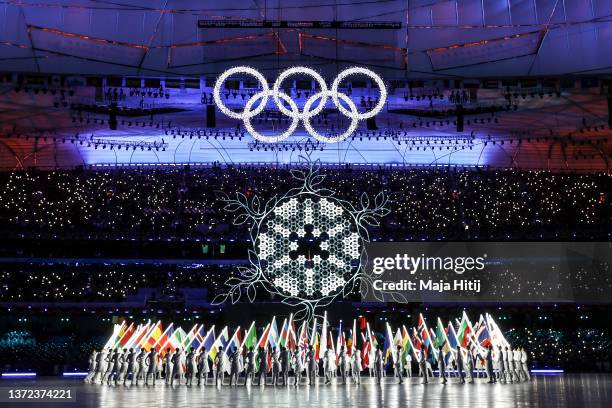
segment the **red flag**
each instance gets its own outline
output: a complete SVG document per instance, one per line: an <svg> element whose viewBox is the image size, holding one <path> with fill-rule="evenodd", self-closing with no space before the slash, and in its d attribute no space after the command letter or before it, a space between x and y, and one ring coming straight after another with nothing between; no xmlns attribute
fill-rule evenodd
<svg viewBox="0 0 612 408"><path fill-rule="evenodd" d="M420 337L417 332L415 328L413 326L412 331L412 342L416 350L422 350L422 342Z"/></svg>
<svg viewBox="0 0 612 408"><path fill-rule="evenodd" d="M287 336L287 348L290 350L295 350L297 346L296 331L295 323L293 320L289 328L289 332Z"/></svg>
<svg viewBox="0 0 612 408"><path fill-rule="evenodd" d="M136 328L132 322L120 340L119 343L121 347L125 346L128 342L131 337L134 333L136 329Z"/></svg>
<svg viewBox="0 0 612 408"><path fill-rule="evenodd" d="M371 344L370 339L366 340L366 339L362 332L362 356L361 354L362 360L362 368L367 367L369 364L369 358L371 350Z"/></svg>
<svg viewBox="0 0 612 408"><path fill-rule="evenodd" d="M358 318L360 330L366 330L367 326L367 322L365 316L364 318L363 316Z"/></svg>

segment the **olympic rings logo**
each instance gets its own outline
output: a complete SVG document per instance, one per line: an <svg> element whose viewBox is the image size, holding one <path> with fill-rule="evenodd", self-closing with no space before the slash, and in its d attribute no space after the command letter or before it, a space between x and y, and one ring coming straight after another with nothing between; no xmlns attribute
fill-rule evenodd
<svg viewBox="0 0 612 408"><path fill-rule="evenodd" d="M345 139L354 133L360 120L368 119L378 114L384 107L387 96L387 91L383 81L379 76L370 70L359 67L350 68L340 72L329 88L322 76L312 69L305 67L296 67L287 69L280 74L271 90L265 78L259 71L247 66L239 66L227 70L217 79L213 91L215 103L226 116L243 121L246 130L256 139L263 142L274 143L287 139L296 129L300 121L303 121L304 127L308 134L321 142L330 143L337 143ZM237 74L246 74L252 76L260 83L262 90L249 98L242 112L236 112L228 108L221 99L221 87L228 78ZM377 104L368 112L360 113L351 98L338 90L341 82L349 76L362 74L369 77L377 84L380 94ZM265 136L255 130L251 122L252 118L263 112L270 97L272 97L281 113L291 118L291 123L285 131L279 135L273 136ZM322 112L330 98L340 112L351 120L350 124L345 132L334 137L326 137L315 130L309 120ZM297 74L304 74L314 79L318 84L320 92L314 94L307 99L301 112L293 99L281 90L282 83L291 76ZM257 107L253 108L258 100L262 100ZM321 101L313 108L317 100ZM343 106L341 100L348 108ZM287 103L288 109L283 102Z"/></svg>

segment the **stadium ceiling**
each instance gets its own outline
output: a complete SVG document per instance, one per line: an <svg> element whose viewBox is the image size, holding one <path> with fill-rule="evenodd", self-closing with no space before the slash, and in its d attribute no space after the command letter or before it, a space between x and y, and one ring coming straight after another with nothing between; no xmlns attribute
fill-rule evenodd
<svg viewBox="0 0 612 408"><path fill-rule="evenodd" d="M612 53L604 52L612 41L612 3L608 0L343 0L237 0L230 2L211 0L54 0L0 0L0 70L5 72L168 77L214 75L233 65L247 64L264 71L274 71L299 64L312 66L331 75L346 66L361 65L375 67L386 79L429 78L580 75L584 76L608 73L612 65ZM227 27L198 28L199 20L229 21L240 20L281 22L326 20L361 24L361 29L280 27L270 26L241 28ZM398 29L363 28L363 23L380 22L401 23Z"/></svg>

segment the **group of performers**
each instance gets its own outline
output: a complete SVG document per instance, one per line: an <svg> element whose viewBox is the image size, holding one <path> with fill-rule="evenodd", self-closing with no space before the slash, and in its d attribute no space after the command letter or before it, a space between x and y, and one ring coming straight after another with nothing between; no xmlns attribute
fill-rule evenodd
<svg viewBox="0 0 612 408"><path fill-rule="evenodd" d="M108 350L92 351L89 362L89 370L84 382L114 385L155 385L157 380L164 379L165 384L193 386L195 378L197 386L206 385L213 381L216 386L225 384L225 375L229 374L229 385L237 386L242 377L242 385L289 385L291 376L295 387L303 383L313 385L322 372L326 384L330 384L335 376L345 385L350 377L355 384L360 384L362 372L367 369L369 376L375 377L379 384L388 373L382 349L379 345L370 364L364 365L359 351L348 355L346 348L342 348L337 356L330 348L325 351L322 359L317 360L314 348L310 345L304 354L297 349L291 350L283 347L277 349L249 348L244 354L239 348L227 355L221 347L212 362L206 349L184 351L179 348L173 351L169 348L163 357L154 348L148 352L143 349ZM438 376L444 385L449 377L456 377L461 384L466 383L466 379L471 383L482 375L491 383L499 382L507 383L531 380L525 348L514 349L489 346L484 354L457 346L455 357L450 363L444 358L437 358ZM413 377L413 360L418 368L418 376L423 378L423 383L427 384L434 375L432 364L437 364L421 350L415 350L415 359L398 344L396 352L391 355L393 374L401 385L404 377ZM441 346L438 351L442 356L443 351Z"/></svg>
<svg viewBox="0 0 612 408"><path fill-rule="evenodd" d="M320 331L315 317L309 334L304 321L298 331L291 316L283 322L279 333L275 317L266 325L258 338L255 322L246 330L237 327L230 338L227 326L216 336L214 325L205 330L203 325L196 324L188 333L171 323L163 332L161 321L154 325L117 324L113 333L103 348L92 352L86 382L113 385L143 384L152 385L163 378L166 384L206 385L213 380L215 385L223 385L227 374L229 385L288 385L292 382L297 387L302 383L315 384L317 376L324 377L325 384L331 384L335 377L345 385L349 379L359 385L364 370L379 383L391 371L400 384L404 377L412 377L414 363L425 384L435 375L432 367L437 367L438 377L443 384L450 377L456 377L459 383L472 382L480 376L488 378L488 383L530 381L527 353L524 349L512 348L490 314L481 315L475 329L464 311L461 321L456 320L457 334L451 321L446 327L438 317L435 331L427 328L424 317L419 313L418 328L412 328L411 333L404 325L394 333L387 322L383 347L365 319L361 322L362 332L358 333L355 319L351 330L344 331L340 321L335 342L325 314ZM356 346L361 337L361 347Z"/></svg>

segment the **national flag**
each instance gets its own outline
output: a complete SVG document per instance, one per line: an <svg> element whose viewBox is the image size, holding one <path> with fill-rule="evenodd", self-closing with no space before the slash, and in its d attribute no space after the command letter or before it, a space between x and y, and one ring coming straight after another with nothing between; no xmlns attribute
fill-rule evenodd
<svg viewBox="0 0 612 408"><path fill-rule="evenodd" d="M368 352L369 352L368 359L370 365L374 364L375 358L375 354L377 350L378 345L378 341L373 333L370 328L369 323L366 323L367 333L367 338L369 343Z"/></svg>
<svg viewBox="0 0 612 408"><path fill-rule="evenodd" d="M311 329L311 333L309 339L309 344L314 346L314 344L316 337L317 329L316 331L317 325L317 318L315 317L313 321L313 324Z"/></svg>
<svg viewBox="0 0 612 408"><path fill-rule="evenodd" d="M308 349L309 343L308 335L307 332L306 321L303 321L300 330L299 336L297 341L297 345L301 359L304 361L305 355Z"/></svg>
<svg viewBox="0 0 612 408"><path fill-rule="evenodd" d="M449 344L452 349L455 350L459 344L458 338L454 328L451 322L449 322L446 329L446 333Z"/></svg>
<svg viewBox="0 0 612 408"><path fill-rule="evenodd" d="M298 345L298 342L296 337L296 333L295 322L290 318L289 330L288 331L286 344L288 345L286 347L290 350L295 350Z"/></svg>
<svg viewBox="0 0 612 408"><path fill-rule="evenodd" d="M464 348L469 348L470 342L470 338L474 333L473 328L465 311L463 311L463 315L460 323L457 335L457 339L460 346Z"/></svg>
<svg viewBox="0 0 612 408"><path fill-rule="evenodd" d="M148 352L155 345L157 341L163 334L163 330L161 321L158 321L149 332L141 342L142 347Z"/></svg>
<svg viewBox="0 0 612 408"><path fill-rule="evenodd" d="M397 346L401 346L402 344L402 339L401 330L398 328L393 339L393 342L394 350L397 350Z"/></svg>
<svg viewBox="0 0 612 408"><path fill-rule="evenodd" d="M178 328L174 330L172 334L168 339L165 344L162 344L161 349L161 354L163 357L169 348L171 352L174 352L181 347L186 337L186 334L182 328L178 326Z"/></svg>
<svg viewBox="0 0 612 408"><path fill-rule="evenodd" d="M186 335L185 339L182 342L180 346L182 349L187 351L191 346L193 340L198 332L199 328L199 324L195 324Z"/></svg>
<svg viewBox="0 0 612 408"><path fill-rule="evenodd" d="M337 341L340 346L339 350L338 348L338 353L340 353L341 349L344 349L348 354L347 347L347 343L346 334L343 330L340 334L339 332L339 337Z"/></svg>
<svg viewBox="0 0 612 408"><path fill-rule="evenodd" d="M132 336L132 335L140 328L135 326L133 322L128 326L128 327L118 343L117 346L121 348L125 348L126 344L128 343Z"/></svg>
<svg viewBox="0 0 612 408"><path fill-rule="evenodd" d="M127 325L126 321L123 321L118 331L115 335L110 345L111 348L117 348L119 344L120 341L123 337L127 331L128 327L132 327Z"/></svg>
<svg viewBox="0 0 612 408"><path fill-rule="evenodd" d="M191 346L194 350L198 351L206 334L205 330L204 325L200 325L191 342Z"/></svg>
<svg viewBox="0 0 612 408"><path fill-rule="evenodd" d="M480 319L481 320L477 321L473 328L474 329L473 332L476 336L476 334L480 327L482 320Z"/></svg>
<svg viewBox="0 0 612 408"><path fill-rule="evenodd" d="M344 334L342 328L342 321L340 320L338 328L337 337L336 341L335 350L337 351L338 355L342 349L343 345L344 346L343 342Z"/></svg>
<svg viewBox="0 0 612 408"><path fill-rule="evenodd" d="M154 351L160 352L163 346L167 343L169 339L172 335L174 329L173 324L172 322L155 342L156 343L151 346L156 350Z"/></svg>
<svg viewBox="0 0 612 408"><path fill-rule="evenodd" d="M370 361L371 343L366 337L363 333L361 333L362 341L361 360L362 358L362 369L369 366Z"/></svg>
<svg viewBox="0 0 612 408"><path fill-rule="evenodd" d="M445 328L442 323L440 318L438 318L436 322L435 340L435 344L436 348L443 346L445 341L447 340L446 336L446 332Z"/></svg>
<svg viewBox="0 0 612 408"><path fill-rule="evenodd" d="M402 361L406 361L406 358L409 353L414 353L414 347L411 342L409 333L405 326L403 324L402 329L402 338L401 342L402 348L402 355L401 357Z"/></svg>
<svg viewBox="0 0 612 408"><path fill-rule="evenodd" d="M428 351L428 355L433 359L433 362L437 362L438 352L437 348L435 346L436 342L436 338L435 333L430 327L429 332L430 346L427 351Z"/></svg>
<svg viewBox="0 0 612 408"><path fill-rule="evenodd" d="M419 337L422 343L422 347L429 353L431 347L433 347L433 344L431 340L431 336L426 324L424 317L419 313L418 326L418 331Z"/></svg>
<svg viewBox="0 0 612 408"><path fill-rule="evenodd" d="M200 343L197 350L199 353L200 349L204 349L208 351L211 350L215 340L215 325L213 325L207 332L206 334Z"/></svg>
<svg viewBox="0 0 612 408"><path fill-rule="evenodd" d="M125 346L125 348L139 348L139 344L142 339L150 329L150 320L148 320L146 324L142 325L139 325L139 327Z"/></svg>
<svg viewBox="0 0 612 408"><path fill-rule="evenodd" d="M241 350L247 350L252 349L250 350L256 351L257 343L257 335L256 331L255 322L253 321L250 326L246 333L243 341L241 346Z"/></svg>
<svg viewBox="0 0 612 408"><path fill-rule="evenodd" d="M276 317L274 316L273 318L270 326L270 330L268 336L268 341L272 348L275 348L278 344L278 329L276 321Z"/></svg>
<svg viewBox="0 0 612 408"><path fill-rule="evenodd" d="M417 350L422 351L423 349L423 343L416 329L413 326L412 331L412 340L414 349Z"/></svg>
<svg viewBox="0 0 612 408"><path fill-rule="evenodd" d="M293 328L293 340L295 339L295 335L293 326L293 314L290 314L288 322L284 322L283 326L283 330L281 330L281 334L280 338L281 346L286 348L291 349L295 347L295 341L293 341L292 346L290 343L290 338Z"/></svg>
<svg viewBox="0 0 612 408"><path fill-rule="evenodd" d="M262 357L266 363L267 371L271 370L271 358L269 345L270 341L270 335L272 328L272 324L275 323L275 317L274 317L272 323L270 323L268 323L259 341L259 348L263 348L265 355ZM260 353L258 348L256 356ZM260 368L258 365L258 371Z"/></svg>
<svg viewBox="0 0 612 408"><path fill-rule="evenodd" d="M115 333L115 336L110 345L111 348L116 348L119 342L126 332L128 327L127 321L124 320L120 326L120 327L117 333Z"/></svg>
<svg viewBox="0 0 612 408"><path fill-rule="evenodd" d="M479 346L485 348L492 344L491 340L491 336L484 317L481 314L478 324L478 328L476 334L477 341Z"/></svg>
<svg viewBox="0 0 612 408"><path fill-rule="evenodd" d="M105 344L104 349L112 347L115 343L120 337L119 335L120 331L124 330L124 327L126 323L124 320L121 324L114 324L113 329L113 331L111 335Z"/></svg>
<svg viewBox="0 0 612 408"><path fill-rule="evenodd" d="M362 331L366 330L367 326L367 319L363 316L360 316L358 319L361 332Z"/></svg>
<svg viewBox="0 0 612 408"><path fill-rule="evenodd" d="M391 329L387 322L386 329L385 340L383 350L384 364L386 368L392 362L393 358L393 337Z"/></svg>
<svg viewBox="0 0 612 408"><path fill-rule="evenodd" d="M336 349L335 351L335 348L333 340L333 334L331 330L329 330L328 339L328 343L327 347L329 351L330 349L332 353L332 357L334 357L334 361L337 368L338 353Z"/></svg>
<svg viewBox="0 0 612 408"><path fill-rule="evenodd" d="M320 343L319 332L315 333L314 343L313 346L315 354L315 360L318 361L319 361L321 357L320 347Z"/></svg>
<svg viewBox="0 0 612 408"><path fill-rule="evenodd" d="M484 349L478 345L477 340L475 336L476 332L472 326L470 321L465 312L463 312L463 316L460 323L456 318L455 320L457 324L460 331L461 332L457 334L457 338L461 347L466 348L471 351L475 351L481 354L484 352Z"/></svg>
<svg viewBox="0 0 612 408"><path fill-rule="evenodd" d="M322 326L320 344L319 357L322 358L325 354L326 351L328 347L328 340L327 313L325 310L324 315L324 317Z"/></svg>
<svg viewBox="0 0 612 408"><path fill-rule="evenodd" d="M443 355L442 356L444 359L447 365L453 356L454 350L451 349L450 344L447 338L445 328L442 323L440 318L438 317L436 327L436 336L438 347L442 347L442 351Z"/></svg>
<svg viewBox="0 0 612 408"><path fill-rule="evenodd" d="M286 343L288 331L288 324L287 319L284 319L281 328L280 337L279 335L278 343L280 347L286 347Z"/></svg>
<svg viewBox="0 0 612 408"><path fill-rule="evenodd" d="M267 347L271 324L269 322L264 329L260 338L258 342L258 347L265 349Z"/></svg>
<svg viewBox="0 0 612 408"><path fill-rule="evenodd" d="M239 325L230 339L227 345L224 349L226 355L231 355L235 350L239 349L242 343L242 338L241 329Z"/></svg>
<svg viewBox="0 0 612 408"><path fill-rule="evenodd" d="M145 348L145 351L149 351L152 345L161 335L163 331L161 321L158 321L156 324L151 326L148 331L139 342L139 347ZM149 340L151 342L149 345Z"/></svg>
<svg viewBox="0 0 612 408"><path fill-rule="evenodd" d="M470 349L475 349L482 354L482 347L478 344L477 337L478 322L476 326L472 326L472 325L465 311L463 313L462 321L460 325L460 332L458 335L458 339L462 347L466 347ZM465 334L461 335L462 330Z"/></svg>
<svg viewBox="0 0 612 408"><path fill-rule="evenodd" d="M398 355L397 348L402 345L402 337L400 329L398 328L392 340L392 350L391 348L392 353L393 361L396 362L398 358L402 357Z"/></svg>
<svg viewBox="0 0 612 408"><path fill-rule="evenodd" d="M430 328L429 330L430 336L431 341L433 345L433 349L436 350L438 349L438 343L436 334L433 329Z"/></svg>
<svg viewBox="0 0 612 408"><path fill-rule="evenodd" d="M486 313L485 318L488 324L491 336L492 342L495 346L510 347L510 345L503 335L503 334L499 327L490 314Z"/></svg>
<svg viewBox="0 0 612 408"><path fill-rule="evenodd" d="M208 354L214 363L216 357L219 352L220 348L225 348L229 340L228 329L226 325L222 330L220 334L215 340L211 346L209 350Z"/></svg>
<svg viewBox="0 0 612 408"><path fill-rule="evenodd" d="M353 322L353 326L351 330L349 332L349 336L346 341L347 353L348 357L352 356L356 348L356 321L354 318Z"/></svg>

